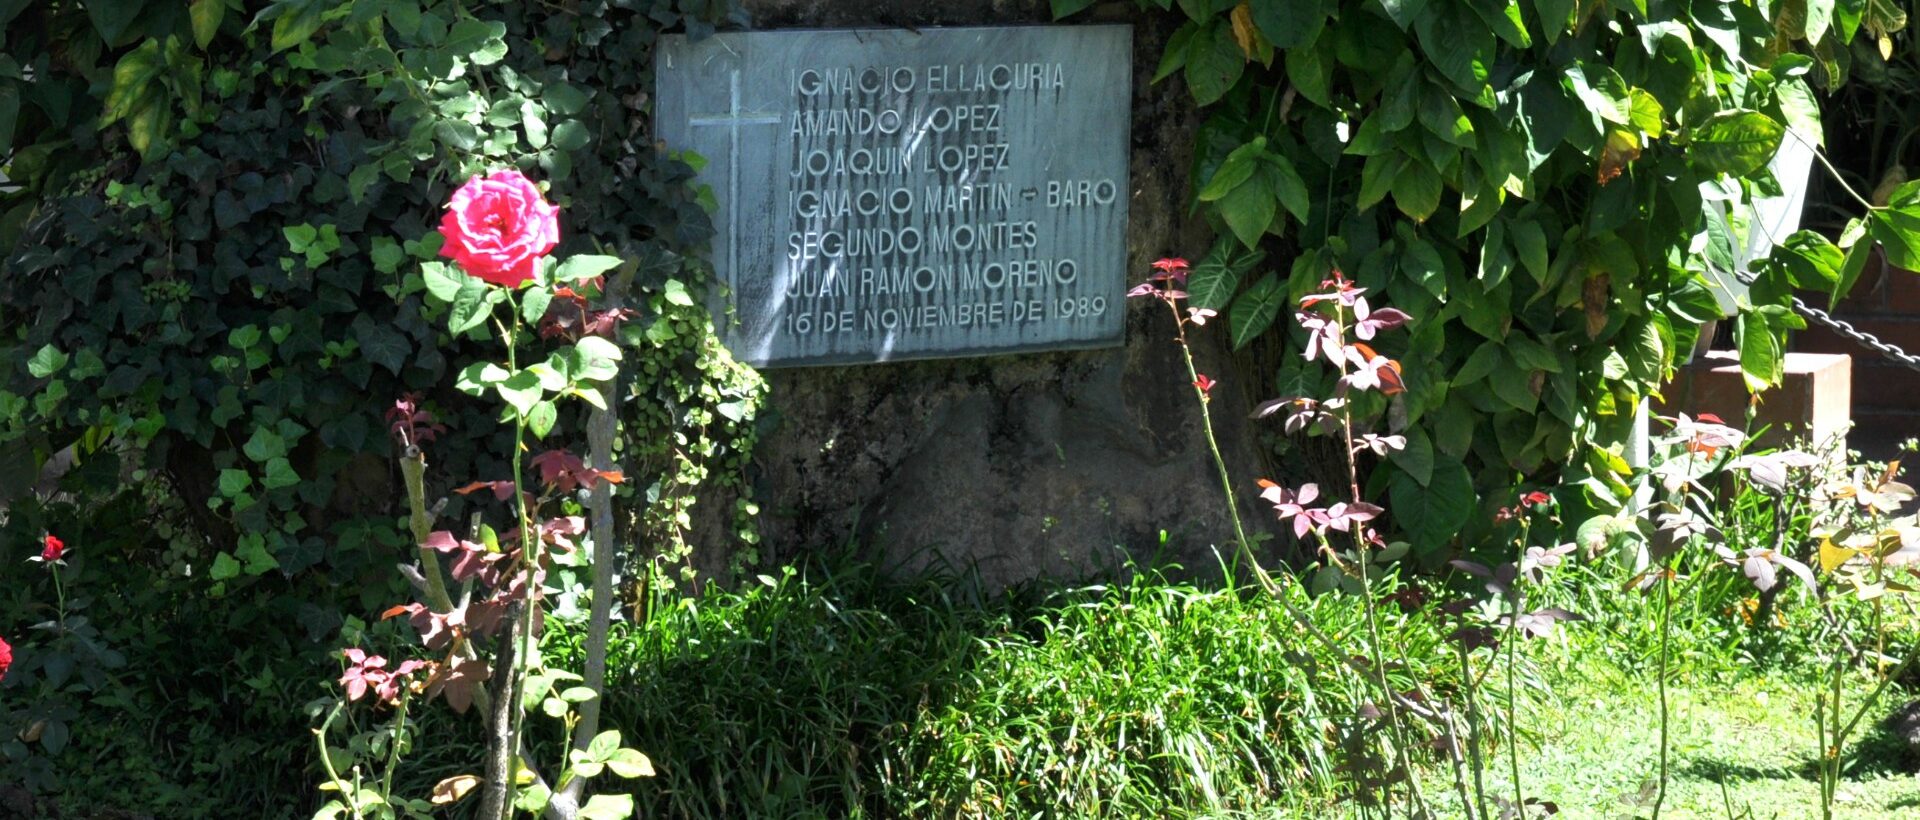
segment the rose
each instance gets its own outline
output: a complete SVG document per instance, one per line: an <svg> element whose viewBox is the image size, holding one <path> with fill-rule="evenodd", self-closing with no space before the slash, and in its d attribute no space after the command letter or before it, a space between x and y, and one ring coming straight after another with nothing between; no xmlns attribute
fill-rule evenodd
<svg viewBox="0 0 1920 820"><path fill-rule="evenodd" d="M40 560L49 563L59 562L63 558L65 551L65 545L62 540L51 534L47 534L44 538Z"/></svg>
<svg viewBox="0 0 1920 820"><path fill-rule="evenodd" d="M0 639L0 681L4 680L6 676L13 659L12 648L4 639Z"/></svg>
<svg viewBox="0 0 1920 820"><path fill-rule="evenodd" d="M491 283L513 288L533 278L535 264L556 246L559 236L557 207L545 201L535 184L517 171L505 170L473 177L452 195L439 230L445 238L440 254L454 260L467 274Z"/></svg>

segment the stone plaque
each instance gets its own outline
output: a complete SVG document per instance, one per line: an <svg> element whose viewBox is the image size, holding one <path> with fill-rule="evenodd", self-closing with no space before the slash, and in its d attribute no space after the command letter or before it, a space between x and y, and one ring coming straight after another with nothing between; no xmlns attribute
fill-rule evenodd
<svg viewBox="0 0 1920 820"><path fill-rule="evenodd" d="M903 30L810 30L720 34L695 43L680 35L665 38L657 58L656 134L669 150L691 150L707 160L698 175L718 200L712 258L724 287L713 306L723 339L738 358L758 366L838 364L1112 346L1122 341L1131 85L1131 28L1105 25Z"/></svg>

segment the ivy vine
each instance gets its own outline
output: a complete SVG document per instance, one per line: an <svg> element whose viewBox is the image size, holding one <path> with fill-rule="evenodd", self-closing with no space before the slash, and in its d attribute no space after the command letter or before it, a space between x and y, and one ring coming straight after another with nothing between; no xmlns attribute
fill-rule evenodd
<svg viewBox="0 0 1920 820"><path fill-rule="evenodd" d="M55 456L73 460L62 489L103 498L162 481L186 501L196 526L179 530L179 581L232 595L266 576L313 577L345 592L397 542L399 496L380 414L401 394L417 391L449 426L437 475L468 475L496 467L471 460L505 452L485 408L455 391L447 363L470 357L471 336L453 337L438 322L455 296L420 272L439 249L428 218L467 175L511 164L546 182L577 233L563 237L562 253L602 253L628 259L628 304L641 312L624 340L623 458L637 482L627 542L651 545L662 560L686 559L688 515L699 487L735 504L741 535L751 541L750 503L741 480L763 386L717 344L699 298L712 280L700 254L713 230L686 160L656 148L647 129L655 39L669 28L699 36L745 19L731 0L591 0L562 7L450 0L192 0L0 2L0 163L12 184L0 197L0 412L0 455L17 497Z"/></svg>

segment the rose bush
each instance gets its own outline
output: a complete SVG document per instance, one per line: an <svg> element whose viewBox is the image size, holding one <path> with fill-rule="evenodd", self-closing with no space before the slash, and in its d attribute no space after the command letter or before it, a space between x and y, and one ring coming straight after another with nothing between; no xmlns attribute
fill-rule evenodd
<svg viewBox="0 0 1920 820"><path fill-rule="evenodd" d="M508 169L473 177L453 194L439 229L446 240L440 251L470 275L511 289L533 279L536 262L552 251L559 241L558 207L547 202L538 187L520 172Z"/></svg>

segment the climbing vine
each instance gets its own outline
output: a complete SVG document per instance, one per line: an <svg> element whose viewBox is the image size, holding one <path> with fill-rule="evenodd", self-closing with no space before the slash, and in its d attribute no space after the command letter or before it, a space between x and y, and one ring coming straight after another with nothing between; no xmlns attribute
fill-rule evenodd
<svg viewBox="0 0 1920 820"><path fill-rule="evenodd" d="M494 410L454 391L450 365L489 340L485 329L455 337L441 322L458 295L437 261L431 220L453 187L475 173L512 164L546 181L568 218L562 253L602 253L636 261L623 272L626 304L639 312L623 334L622 437L636 512L626 534L642 558L686 559L688 518L697 496L735 505L741 536L752 539L742 474L762 385L716 343L702 301L711 277L699 253L713 230L689 161L656 148L649 133L652 45L666 29L701 36L742 17L730 0L589 1L558 7L450 0L58 1L0 4L0 163L14 187L0 194L0 412L8 497L23 496L51 462L68 464L62 488L101 498L162 480L185 500L191 526L174 527L177 582L235 596L270 574L351 588L398 542L400 494L380 413L395 397L414 391L449 428L440 475L483 473L504 449L486 436ZM556 426L576 431L585 416L562 412ZM448 515L462 515L463 498L450 497Z"/></svg>
<svg viewBox="0 0 1920 820"><path fill-rule="evenodd" d="M1420 554L1431 555L1474 522L1477 490L1496 498L1524 480L1558 480L1571 510L1616 510L1630 493L1629 437L1637 408L1685 360L1708 320L1733 318L1742 367L1755 391L1778 382L1785 333L1802 325L1788 305L1795 289L1843 294L1877 241L1899 260L1920 249L1920 189L1904 189L1832 239L1808 231L1775 238L1773 255L1750 265L1756 280L1742 294L1733 271L1749 236L1745 204L1781 190L1768 165L1783 141L1821 139L1815 93L1845 80L1851 40L1881 41L1906 24L1903 11L1886 0L1802 0L1750 3L1709 0L1135 0L1184 18L1166 42L1154 79L1183 83L1205 118L1194 140L1192 203L1222 237L1189 281L1194 306L1224 314L1235 348L1300 350L1305 339L1278 316L1336 268L1424 321L1384 348L1407 366L1404 394L1359 397L1408 443L1373 474L1370 491L1386 495ZM1280 395L1321 395L1325 379L1294 354L1277 359ZM1077 13L1092 0L1053 0L1056 17Z"/></svg>

